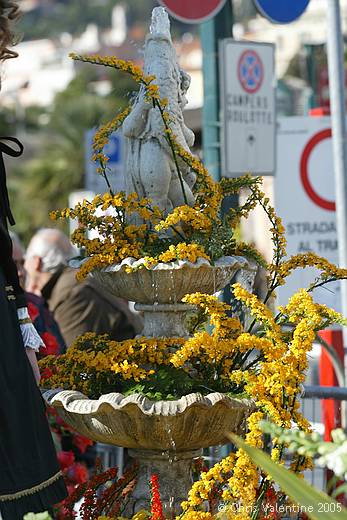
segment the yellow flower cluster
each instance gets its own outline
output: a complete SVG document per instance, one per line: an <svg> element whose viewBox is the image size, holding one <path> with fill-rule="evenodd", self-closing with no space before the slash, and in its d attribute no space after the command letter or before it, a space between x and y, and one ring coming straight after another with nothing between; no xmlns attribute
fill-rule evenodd
<svg viewBox="0 0 347 520"><path fill-rule="evenodd" d="M276 358L280 357L286 349L286 343L282 341L282 331L280 325L276 321L270 308L258 299L256 295L250 293L239 284L233 284L233 293L235 298L243 303L248 308L255 319L263 324L267 338L273 343L274 352L266 353Z"/></svg>
<svg viewBox="0 0 347 520"><path fill-rule="evenodd" d="M289 427L293 424L306 431L311 427L300 412L298 398L307 367L307 354L312 347L316 332L331 323L345 323L340 314L322 305L315 304L307 291L300 290L276 316L252 294L237 284L233 286L234 296L251 314L261 333L252 334L252 328L245 330L237 318L230 317L231 307L212 296L198 293L184 297L184 302L196 306L198 319L191 338L141 338L120 342L110 341L107 337L90 334L79 338L64 355L57 358L47 357L41 363L43 368L51 368L52 374L48 380L48 385L79 390L89 395L98 395L130 381L141 382L153 375L158 367L163 366L172 370L183 369L182 375L208 374L220 388L245 394L253 399L257 409L248 418L247 444L262 448L262 434L258 423L265 416L280 426ZM103 65L127 72L144 88L146 100L160 113L163 124L163 136L171 149L181 182L180 166L187 165L197 174L194 192L196 199L194 206L183 205L164 215L146 199L139 199L136 194L108 193L59 212L54 212L51 218L72 218L78 220L78 227L73 235L73 241L84 249L88 258L81 268L80 277L86 276L92 270L122 261L125 257L142 258L144 267L151 268L159 262L186 260L195 263L200 257L210 260L208 243L213 237L215 226L224 223L221 217L221 205L223 197L239 191L241 187L247 187L250 193L244 205L231 211L226 220L232 230L259 203L267 214L274 247L273 260L270 266L245 244L239 244L237 251L257 259L269 272L269 296L295 268L316 267L323 272L314 285L340 278L347 278L347 269L339 269L313 253L297 254L286 261L286 242L283 225L266 196L260 189L260 179L248 177L216 183L199 160L179 144L171 128L172 121L167 99L162 99L154 76L145 76L142 70L131 62L118 59L112 56L80 55L73 53L71 59ZM201 479L194 484L183 507L185 520L211 520L212 514L197 510L218 486L223 490L222 498L245 509L254 505L259 495L259 472L243 450L238 450L201 475ZM94 160L100 163L100 172L105 174L108 159L103 150L111 132L117 129L129 112L129 107L112 121L99 129L94 140ZM281 463L283 447L273 442L271 457ZM247 513L226 513L226 517L243 520L251 518ZM293 469L299 471L310 464L300 459ZM206 239L206 248L193 240L197 235ZM200 326L207 319L210 325L210 332ZM97 238L88 238L88 231L97 231ZM291 329L282 327L289 322Z"/></svg>
<svg viewBox="0 0 347 520"><path fill-rule="evenodd" d="M114 68L128 73L138 82L146 80L145 76L143 74L141 67L136 66L132 61L128 61L116 58L115 56L101 56L96 54L94 55L81 55L73 52L69 54L70 58L76 61L88 62L89 63L101 65Z"/></svg>
<svg viewBox="0 0 347 520"><path fill-rule="evenodd" d="M161 101L160 100L159 88L157 85L153 84L149 84L146 88L146 94L148 101L155 100Z"/></svg>
<svg viewBox="0 0 347 520"><path fill-rule="evenodd" d="M139 337L133 340L127 340L119 342L110 340L107 335L98 336L94 333L87 333L75 340L66 353L58 357L52 356L47 356L40 361L41 369L50 368L53 372L45 382L51 386L81 391L90 396L96 394L98 389L103 394L102 387L106 384L111 388L118 382L114 375L118 375L124 380L132 379L135 383L153 374L153 366L166 365L170 364L170 351L174 348L180 348L185 340L181 338L151 338Z"/></svg>
<svg viewBox="0 0 347 520"><path fill-rule="evenodd" d="M170 245L167 251L158 255L158 261L165 263L171 262L177 260L186 260L191 262L196 263L199 258L204 258L210 260L209 256L205 253L203 247L193 243L191 244L187 244L184 242L182 242L176 245Z"/></svg>
<svg viewBox="0 0 347 520"><path fill-rule="evenodd" d="M166 218L158 223L155 227L156 231L160 231L164 229L167 229L178 224L186 224L191 227L192 230L196 230L208 232L212 228L213 222L209 216L199 207L192 207L185 205L176 207L170 212Z"/></svg>
<svg viewBox="0 0 347 520"><path fill-rule="evenodd" d="M211 513L207 512L198 511L190 510L181 515L179 518L183 520L213 520L214 517Z"/></svg>
<svg viewBox="0 0 347 520"><path fill-rule="evenodd" d="M223 196L222 190L219 183L217 183L213 180L208 171L203 165L200 160L182 147L177 141L170 129L169 129L168 134L172 142L175 153L196 173L197 177L196 183L194 187L194 193L196 197L196 201L205 214L211 219L215 219L217 218Z"/></svg>
<svg viewBox="0 0 347 520"><path fill-rule="evenodd" d="M160 210L155 206L150 206L150 200L145 198L139 200L136 192L126 196L123 192L114 195L109 193L98 195L91 201L84 200L73 208L69 208L51 213L51 219L66 218L78 219L79 225L72 235L72 242L80 248L84 248L87 257L80 270L77 278L81 279L88 275L92 270L119 263L124 259L130 257L137 259L143 258L143 267L151 268L160 262L164 263L179 260L187 260L195 264L199 257L210 260L202 245L183 241L176 244L169 244L166 250L157 253L155 257L144 254L145 246L151 246L159 237L158 232L153 229L158 227L158 223L163 218ZM137 225L127 223L127 217L136 214L143 223ZM97 231L98 238L88 238L88 231ZM107 212L101 215L100 212Z"/></svg>
<svg viewBox="0 0 347 520"><path fill-rule="evenodd" d="M334 323L345 324L346 322L345 318L339 313L334 310L329 308L325 305L314 303L312 296L305 290L301 289L291 297L288 303L285 307L279 307L279 310L283 316L288 316L288 320L292 323L298 323L305 316L315 327L315 331L325 327L325 322Z"/></svg>
<svg viewBox="0 0 347 520"><path fill-rule="evenodd" d="M138 268L144 268L151 269L159 263L167 263L174 262L178 260L184 261L188 261L192 263L196 263L199 258L204 258L210 260L209 256L205 252L203 247L193 243L191 244L186 244L185 242L181 242L176 245L170 245L168 249L162 253L158 254L156 257L144 256L141 264ZM134 269L131 265L125 269L129 272L132 272Z"/></svg>
<svg viewBox="0 0 347 520"><path fill-rule="evenodd" d="M185 343L182 347L175 352L171 359L171 363L176 367L182 367L188 362L206 363L219 365L221 378L228 376L232 363L232 357L238 350L237 338L242 330L242 325L238 319L227 316L227 311L230 310L230 306L218 300L215 296L211 296L199 293L195 293L184 297L182 301L189 304L197 306L209 320L213 328L212 333L204 332L197 332L190 338Z"/></svg>
<svg viewBox="0 0 347 520"><path fill-rule="evenodd" d="M248 419L247 444L262 448L262 434L258 423L266 416L281 427L290 427L293 423L302 430L308 431L310 426L299 410L299 404L297 400L307 367L307 354L312 347L316 331L331 322L342 322L341 314L314 303L311 295L302 290L290 299L287 306L280 308L276 320L265 305L238 284L233 287L235 298L249 309L262 328L262 334L256 335L244 330L239 320L229 316L230 306L213 296L196 293L185 297L183 301L197 307L202 318L208 318L212 328L212 332L198 331L190 338L139 338L122 342L114 342L105 337L88 334L78 339L66 353L58 358L46 358L41 362L42 368L51 368L53 373L48 380L48 385L79 390L91 394L115 386L118 376L123 380L141 381L152 375L159 365L171 366L188 371L197 371L199 367L209 367L213 370L218 370L218 377L235 385L253 399L257 408ZM238 450L201 475L201 479L195 483L189 493L188 500L182 504L185 516L198 514L197 508L209 498L216 485L223 487L222 499L231 503L241 504L243 509L254 506L259 488L259 472L243 450ZM247 367L243 365L242 356L258 351L258 362ZM271 455L274 460L281 462L283 448L274 442ZM300 459L293 469L297 471L309 466L309 461ZM293 323L293 331L282 330L281 323Z"/></svg>
<svg viewBox="0 0 347 520"><path fill-rule="evenodd" d="M321 275L320 277L321 281L326 281L347 278L347 269L339 268L324 258L319 256L311 252L295 255L283 262L278 267L278 274L282 284L286 277L290 275L292 271L298 268L315 267L321 271Z"/></svg>
<svg viewBox="0 0 347 520"><path fill-rule="evenodd" d="M76 219L79 225L72 235L72 241L80 248L84 248L87 259L83 264L78 275L79 280L83 278L94 269L118 263L124 259L130 257L138 259L143 257L143 249L146 244L150 245L156 236L152 228L162 217L161 213L157 207L150 205L150 200L145 198L139 199L137 193L132 193L126 196L122 191L114 195L107 193L98 195L91 201L84 200L73 208L69 208L51 213L51 219L66 218ZM137 225L127 223L126 216L136 215L145 222ZM97 231L97 238L89 239L88 231Z"/></svg>
<svg viewBox="0 0 347 520"><path fill-rule="evenodd" d="M276 424L289 428L295 423L301 430L310 431L310 423L300 414L297 400L307 367L307 353L311 350L315 337L315 332L334 322L342 323L343 319L340 314L314 302L310 294L302 290L293 296L286 307L281 308L276 320L268 308L254 296L237 284L233 286L235 298L249 308L253 316L263 328L263 334L259 336L239 330L237 337L229 340L233 344L235 352L249 352L255 348L259 353L259 362L251 368L229 369L229 378L238 385L244 385L245 392L254 399L257 409L248 419L248 431L245 442L253 446L262 447L262 432L259 427L259 422L265 415ZM242 504L244 508L254 505L256 499L259 481L259 475L257 469L242 450L238 450L233 457L231 474L227 480L228 486L223 493L223 500ZM182 504L187 511L202 504L209 496L210 491L217 482L225 481L220 463L206 473L202 475L200 481L194 484L190 492L188 501ZM205 333L200 333L188 340L175 354L173 358L178 365L190 360L210 342ZM214 300L212 296L197 295L187 296L184 301L207 308L216 314L214 320L217 324L219 317L225 317L228 305ZM275 443L272 450L272 458L277 461L281 460L282 448ZM310 461L306 459L295 465L294 470L299 471L310 466ZM292 333L282 330L280 323L292 322L294 326ZM216 351L214 358L219 359ZM205 361L212 362L207 356ZM229 346L229 354L233 350Z"/></svg>
<svg viewBox="0 0 347 520"><path fill-rule="evenodd" d="M105 172L109 157L103 153L104 148L109 141L109 136L119 128L130 111L130 106L125 109L112 120L99 128L97 132L95 133L93 141L93 149L94 153L91 159L95 162L98 162L100 166L98 167L97 172L100 173Z"/></svg>
<svg viewBox="0 0 347 520"><path fill-rule="evenodd" d="M259 475L256 467L248 457L242 450L238 450L235 454L231 453L224 459L220 462L214 465L208 472L202 473L199 481L193 484L188 496L188 501L182 503L182 508L188 512L193 510L193 508L200 505L209 498L209 494L217 482L229 485L223 490L222 498L226 501L230 502L242 503L242 509L246 510L254 504L259 479ZM246 437L246 442L253 446L262 447L262 432L259 428L258 424L264 415L262 412L255 412L248 418L249 432ZM250 518L247 514L244 518Z"/></svg>
<svg viewBox="0 0 347 520"><path fill-rule="evenodd" d="M257 189L260 179L253 179L249 176L234 180L223 180L220 184L214 181L200 160L179 144L171 128L172 116L168 108L168 100L160 97L160 89L155 83L155 76L146 76L141 69L132 62L119 59L114 56L84 55L71 52L70 57L75 60L111 67L130 74L136 82L140 83L145 90L145 97L160 114L163 122L163 135L168 143L174 158L184 194L184 185L180 167L185 162L196 174L197 179L194 188L196 202L192 208L187 204L173 209L170 214L160 215L156 208L151 208L150 202L137 210L138 216L148 223L146 231L140 227L133 229L129 238L129 228L124 224L135 210L128 205L103 204L101 208L104 212L108 207L118 208L118 218L112 219L109 215L99 216L95 215L93 205L86 204L83 209L69 208L59 214L64 218L77 218L81 229L73 236L78 246L84 248L90 259L86 261L81 270L79 278L84 277L92 270L116 263L130 255L136 259L145 257L143 266L151 267L165 258L173 258L173 250L163 251L156 247L150 247L163 236L163 231L168 230L167 237L173 237L173 245L177 248L177 238L181 241L181 251L187 245L191 246L197 233L203 236L207 243L214 232L214 228L222 223L220 216L222 199L225 194L236 193L245 185L254 189L253 200L240 209L238 216L246 216L256 203ZM93 146L94 153L93 159L99 163L98 173L102 173L111 190L106 174L108 158L103 149L111 133L119 127L131 109L128 107L114 119L100 128L96 133ZM197 256L216 259L216 253L206 253L200 243ZM95 229L102 238L90 240L86 232ZM234 228L238 223L230 218L225 225ZM160 252L156 255L146 254L146 249ZM227 245L228 255L233 247L231 239ZM193 258L194 254L192 246L187 257ZM222 254L223 248L217 248L217 256ZM52 218L57 218L58 214L53 212ZM164 255L159 259L158 254Z"/></svg>

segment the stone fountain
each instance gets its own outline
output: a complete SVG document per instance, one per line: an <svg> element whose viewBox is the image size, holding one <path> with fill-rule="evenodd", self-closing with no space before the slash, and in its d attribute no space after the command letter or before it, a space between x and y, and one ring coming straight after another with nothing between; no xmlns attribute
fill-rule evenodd
<svg viewBox="0 0 347 520"><path fill-rule="evenodd" d="M139 461L138 481L128 511L129 515L142 508L149 508L149 493L148 482L152 473L158 474L164 510L168 514L177 513L192 484L191 468L194 457L200 455L203 448L226 443L225 432L243 433L246 418L253 408L252 403L245 399L232 398L222 393L212 393L206 396L196 393L184 396L177 401L152 401L139 394L127 396L117 393L105 394L95 401L76 391L50 390L43 395L50 406L54 406L64 420L82 434L96 441L129 448L129 454ZM151 269L141 267L141 260L127 259L120 264L93 271L93 276L109 291L116 295L136 302L136 308L144 314L144 335L148 337L187 337L188 333L185 321L187 312L191 311L191 306L181 303L183 295L197 291L209 294L218 292L238 274L252 279L254 272L246 260L240 257L223 257L213 265L201 258L195 264L185 261L160 264ZM128 151L126 179L128 193L136 191L140 197L148 197L166 213L176 206L194 203L193 188L196 175L182 164L183 189L175 168L170 150L163 136L163 124L158 110L145 100L144 93L141 89L138 97L123 126ZM161 97L168 98L168 110L174 121L172 129L180 145L189 151L194 141L194 134L184 123L182 111L186 103L185 94L189 84L189 76L179 68L169 29L169 20L165 10L159 6L153 10L150 33L146 38L144 72L149 75L155 74ZM129 265L138 268L129 273Z"/></svg>

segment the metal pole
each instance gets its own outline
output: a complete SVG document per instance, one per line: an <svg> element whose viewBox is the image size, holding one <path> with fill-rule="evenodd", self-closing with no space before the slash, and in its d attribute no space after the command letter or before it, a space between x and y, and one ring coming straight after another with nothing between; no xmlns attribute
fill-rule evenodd
<svg viewBox="0 0 347 520"><path fill-rule="evenodd" d="M221 168L221 135L220 112L222 108L220 104L219 63L219 40L232 36L233 26L233 19L232 0L227 0L224 6L216 16L201 25L200 31L203 54L203 71L204 95L202 136L203 148L203 161L215 181L219 181L222 175ZM227 447L222 446L219 453L222 458L226 456L231 450ZM230 302L230 295L224 294L224 299ZM233 202L236 204L234 196Z"/></svg>
<svg viewBox="0 0 347 520"><path fill-rule="evenodd" d="M327 41L330 97L334 166L336 209L337 231L339 255L339 266L342 268L347 268L347 153L346 130L346 106L344 78L344 51L339 0L327 0L328 12L328 36ZM342 310L344 316L347 316L347 280L340 281ZM346 340L346 332L344 332L344 340Z"/></svg>
<svg viewBox="0 0 347 520"><path fill-rule="evenodd" d="M345 76L344 73L344 47L341 23L341 16L339 0L327 0L328 4L328 35L327 42L331 115L333 146L334 167L336 210L337 231L339 258L339 267L347 268L347 163L346 120ZM342 313L347 317L347 280L340 281ZM341 413L342 423L344 428L347 420L345 403L341 403ZM347 332L345 327L343 331L344 346L346 345ZM345 372L347 366L345 354Z"/></svg>
<svg viewBox="0 0 347 520"><path fill-rule="evenodd" d="M218 43L220 39L232 37L233 19L232 0L227 0L224 6L217 15L201 25L200 31L203 54L203 70L204 94L202 136L203 146L203 159L205 165L215 180L220 180L221 176L220 122L220 98L219 85L218 54Z"/></svg>

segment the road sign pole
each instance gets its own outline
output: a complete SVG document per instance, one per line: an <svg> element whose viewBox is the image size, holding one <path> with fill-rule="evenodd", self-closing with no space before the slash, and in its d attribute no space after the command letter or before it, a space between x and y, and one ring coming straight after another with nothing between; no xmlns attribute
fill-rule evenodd
<svg viewBox="0 0 347 520"><path fill-rule="evenodd" d="M202 135L204 164L207 168L215 180L221 179L221 159L220 136L221 129L220 118L220 95L218 53L218 43L220 39L232 37L233 16L232 7L232 0L227 0L220 12L215 16L201 25L201 38L203 54L203 70L204 94Z"/></svg>
<svg viewBox="0 0 347 520"><path fill-rule="evenodd" d="M202 116L202 129L203 161L205 166L216 181L220 180L222 176L221 165L221 133L222 129L220 112L221 112L219 59L219 40L232 37L233 29L233 21L232 0L227 0L220 12L214 17L202 24L200 29L201 41L203 53L203 70L204 98ZM232 208L237 207L239 198L235 195L224 198L222 210L226 213ZM231 301L230 284L224 289L222 299L227 302ZM230 450L226 446L221 449L221 456L226 456Z"/></svg>
<svg viewBox="0 0 347 520"><path fill-rule="evenodd" d="M334 168L336 203L336 212L339 258L339 265L343 268L347 268L347 152L346 129L346 116L345 112L346 102L344 88L344 64L343 39L341 25L341 17L339 0L327 0L328 12L328 37L327 41L328 55L329 81L333 147ZM341 301L343 314L347 317L347 279L341 282ZM346 332L345 334L345 346L346 344Z"/></svg>

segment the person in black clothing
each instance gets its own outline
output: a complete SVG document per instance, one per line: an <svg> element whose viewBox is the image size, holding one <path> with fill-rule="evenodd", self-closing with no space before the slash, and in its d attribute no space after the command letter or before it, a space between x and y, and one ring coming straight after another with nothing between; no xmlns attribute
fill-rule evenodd
<svg viewBox="0 0 347 520"><path fill-rule="evenodd" d="M16 157L22 154L23 147L16 138L0 138L0 512L3 520L22 520L24 515L29 512L43 512L66 497L67 493L59 467L52 439L45 414L45 406L38 387L39 373L35 352L42 344L41 339L34 328L29 317L24 293L19 283L16 267L12 259L12 242L8 233L7 223L15 224L10 208L6 184L6 177L2 153ZM8 21L17 17L17 7L12 1L0 0L0 61L16 55L6 48L12 39ZM15 143L19 150L12 148L8 143Z"/></svg>

